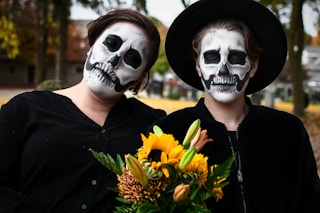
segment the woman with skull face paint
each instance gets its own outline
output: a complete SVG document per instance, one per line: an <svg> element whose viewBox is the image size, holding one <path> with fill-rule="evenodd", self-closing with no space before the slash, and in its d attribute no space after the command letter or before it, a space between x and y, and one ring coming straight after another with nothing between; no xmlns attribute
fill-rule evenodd
<svg viewBox="0 0 320 213"><path fill-rule="evenodd" d="M12 212L16 213L29 212L58 212L111 212L116 204L115 197L118 195L109 188L116 186L117 181L116 176L99 163L92 155L89 148L111 154L114 158L118 153L122 156L128 153L135 154L138 147L142 145L140 133L144 133L150 124L166 114L163 110L157 110L150 107L133 98L127 98L123 93L131 89L135 94L139 91L142 81L158 57L160 38L157 28L150 20L136 11L124 9L112 11L89 24L88 35L90 48L83 72L83 80L76 85L69 88L57 91L34 91L21 94L11 99L7 104L3 105L0 114L0 212Z"/></svg>
<svg viewBox="0 0 320 213"><path fill-rule="evenodd" d="M286 212L313 213L320 212L320 182L313 152L306 129L298 118L288 113L261 106L252 105L247 95L257 92L273 82L280 72L285 62L287 53L287 41L281 25L277 18L266 8L254 1L248 0L200 0L187 8L175 19L168 31L166 41L166 51L168 60L175 73L188 84L204 92L204 97L199 100L196 106L179 110L155 122L166 133L175 135L176 139L183 141L188 126L196 119L201 119L201 128L208 131L208 137L213 140L202 146L200 152L208 156L210 165L220 164L235 153L236 159L229 178L230 184L225 187L223 199L218 201L211 200L206 203L216 212L249 213L263 212L282 213Z"/></svg>

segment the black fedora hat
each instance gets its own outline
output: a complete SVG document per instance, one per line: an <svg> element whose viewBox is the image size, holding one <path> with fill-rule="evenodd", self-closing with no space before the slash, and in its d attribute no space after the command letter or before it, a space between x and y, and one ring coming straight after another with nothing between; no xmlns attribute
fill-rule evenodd
<svg viewBox="0 0 320 213"><path fill-rule="evenodd" d="M208 23L221 18L235 18L243 21L250 29L256 37L260 45L264 50L260 58L257 72L252 79L250 79L246 90L246 94L251 94L264 88L273 82L277 77L281 71L286 60L287 52L287 42L284 30L280 22L270 10L258 3L252 0L200 0L191 5L179 14L170 26L167 34L165 46L167 58L170 65L179 78L188 84L200 90L204 89L200 78L197 73L192 53L192 41L194 36Z"/></svg>

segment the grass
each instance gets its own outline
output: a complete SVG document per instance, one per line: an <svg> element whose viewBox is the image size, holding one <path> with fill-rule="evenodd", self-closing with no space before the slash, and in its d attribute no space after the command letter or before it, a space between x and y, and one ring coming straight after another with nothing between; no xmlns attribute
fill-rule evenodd
<svg viewBox="0 0 320 213"><path fill-rule="evenodd" d="M314 151L315 156L318 166L318 172L320 176L320 130L319 132L320 126L320 105L310 104L305 111L307 115L301 118L309 134L311 143ZM158 98L144 98L140 97L138 99L147 104L155 108L159 108L163 109L168 113L187 107L192 107L197 103L192 101L174 100ZM293 108L293 104L286 102L275 102L275 108L284 111L291 113ZM6 98L0 97L0 106L8 101L10 99Z"/></svg>
<svg viewBox="0 0 320 213"><path fill-rule="evenodd" d="M190 101L178 100L174 100L162 98L144 98L140 97L138 99L147 104L155 108L159 108L163 109L168 113L187 107L191 107L195 105L196 103L197 102ZM281 110L291 113L293 108L292 104L288 102L276 102L275 104L275 108ZM310 113L314 114L315 113L320 115L320 105L310 104L306 110L306 114ZM0 97L0 106L7 102L9 99L4 97Z"/></svg>
<svg viewBox="0 0 320 213"><path fill-rule="evenodd" d="M0 106L7 102L8 100L8 98L6 98L0 97Z"/></svg>
<svg viewBox="0 0 320 213"><path fill-rule="evenodd" d="M148 98L139 98L139 100L155 108L159 108L163 109L168 113L170 113L176 110L193 106L197 103L192 101L174 100L164 99L156 98L158 99ZM291 113L292 113L293 107L292 103L286 102L276 102L275 104L275 108L284 111ZM306 114L311 113L315 113L320 115L320 105L310 104L306 110Z"/></svg>

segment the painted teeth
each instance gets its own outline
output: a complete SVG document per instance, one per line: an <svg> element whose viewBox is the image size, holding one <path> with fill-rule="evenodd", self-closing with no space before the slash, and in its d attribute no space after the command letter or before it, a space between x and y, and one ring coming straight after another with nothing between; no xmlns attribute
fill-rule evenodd
<svg viewBox="0 0 320 213"><path fill-rule="evenodd" d="M211 82L211 85L221 85L219 84L226 85L234 85L236 83L236 79L234 76L231 78L213 78Z"/></svg>
<svg viewBox="0 0 320 213"><path fill-rule="evenodd" d="M106 83L110 86L114 85L112 81L114 81L116 80L116 76L114 72L110 69L109 70L107 64L101 63L97 63L99 64L96 64L92 71L101 81Z"/></svg>

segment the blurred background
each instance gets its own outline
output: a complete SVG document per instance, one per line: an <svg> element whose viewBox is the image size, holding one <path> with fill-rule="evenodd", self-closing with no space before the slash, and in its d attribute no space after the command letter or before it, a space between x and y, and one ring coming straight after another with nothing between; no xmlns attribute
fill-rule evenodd
<svg viewBox="0 0 320 213"><path fill-rule="evenodd" d="M169 26L177 15L196 0L0 0L0 106L10 100L13 96L22 92L36 89L41 90L52 90L71 86L79 82L82 77L83 66L88 48L87 37L87 24L92 20L114 8L129 8L137 10L151 18L159 29L162 41L158 60L152 68L148 86L138 97L148 104L158 108L163 108L169 113L177 109L194 105L197 100L202 97L202 93L182 82L172 71L166 59L164 48L165 37ZM320 0L259 0L260 3L268 7L281 20L288 39L288 56L287 61L281 73L274 83L262 90L250 96L254 104L259 104L287 111L300 117L307 127L320 169L320 55L319 18Z"/></svg>
<svg viewBox="0 0 320 213"><path fill-rule="evenodd" d="M131 8L149 16L156 24L160 32L162 40L160 52L158 60L152 69L148 86L143 94L144 96L166 98L177 100L189 100L194 101L201 97L201 93L183 83L172 71L166 59L164 48L164 42L167 30L175 17L185 8L197 0L0 0L0 88L52 89L58 87L67 87L79 82L82 77L82 70L88 48L86 36L87 32L87 24L92 20L114 8ZM259 0L260 3L268 7L282 22L288 38L288 59L286 65L276 81L267 88L252 95L252 100L257 104L264 104L271 107L278 101L289 101L293 104L292 113L304 117L306 107L310 104L320 104L320 59L319 16L320 0Z"/></svg>

